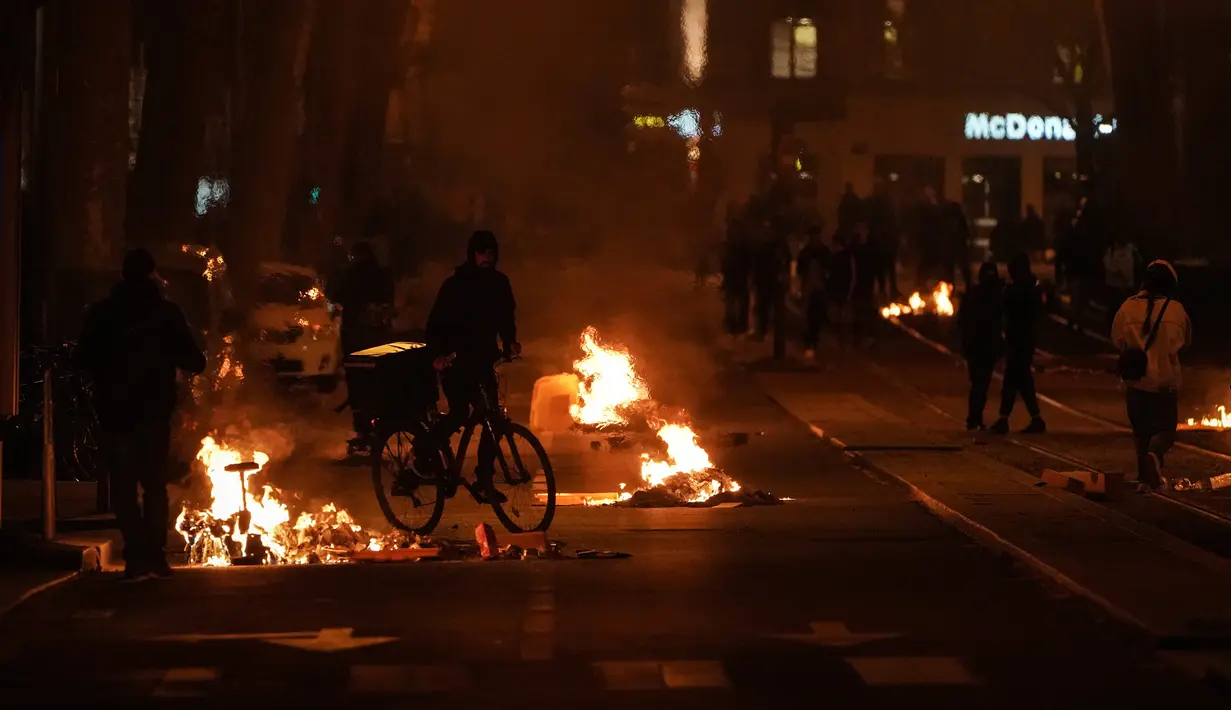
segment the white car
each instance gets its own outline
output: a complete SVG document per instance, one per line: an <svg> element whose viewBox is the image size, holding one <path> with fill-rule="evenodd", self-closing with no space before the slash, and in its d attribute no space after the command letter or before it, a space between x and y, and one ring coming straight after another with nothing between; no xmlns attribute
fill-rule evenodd
<svg viewBox="0 0 1231 710"><path fill-rule="evenodd" d="M323 389L329 390L336 384L342 369L339 312L326 296L321 279L312 268L284 263L262 263L259 268L258 304L251 317L252 344L256 357L262 362L271 365L279 378L313 380Z"/></svg>

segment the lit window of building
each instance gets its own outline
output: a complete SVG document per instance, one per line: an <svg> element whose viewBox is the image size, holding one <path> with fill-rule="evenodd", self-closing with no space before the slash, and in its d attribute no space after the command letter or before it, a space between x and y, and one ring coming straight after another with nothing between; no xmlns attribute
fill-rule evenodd
<svg viewBox="0 0 1231 710"><path fill-rule="evenodd" d="M771 73L773 77L782 79L797 78L813 78L817 76L818 33L815 25L810 18L786 18L773 23L771 30Z"/></svg>

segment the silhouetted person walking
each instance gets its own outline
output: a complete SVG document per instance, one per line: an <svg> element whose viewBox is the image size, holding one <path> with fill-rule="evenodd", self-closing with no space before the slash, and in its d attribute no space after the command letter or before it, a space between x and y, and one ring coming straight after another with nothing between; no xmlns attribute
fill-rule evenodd
<svg viewBox="0 0 1231 710"><path fill-rule="evenodd" d="M123 279L108 297L90 309L77 347L76 358L93 376L96 407L107 452L117 519L124 539L125 580L134 581L171 575L164 551L170 522L166 487L172 416L176 404L177 370L196 375L206 368L206 358L195 342L181 309L163 298L153 256L139 248L126 254L122 271ZM138 485L142 502L138 504Z"/></svg>
<svg viewBox="0 0 1231 710"><path fill-rule="evenodd" d="M1136 450L1139 490L1152 490L1161 486L1164 457L1175 441L1178 416L1178 391L1182 383L1179 352L1192 344L1192 326L1184 307L1174 299L1179 281L1173 267L1167 261L1154 261L1147 267L1142 291L1123 302L1112 323L1112 341L1121 352L1120 375L1126 385L1126 404Z"/></svg>
<svg viewBox="0 0 1231 710"><path fill-rule="evenodd" d="M826 273L833 254L824 243L822 226L814 226L808 229L808 243L800 252L797 259L797 268L800 279L806 319L806 327L804 336L805 356L808 360L814 358L821 331L828 319L828 307L826 289Z"/></svg>
<svg viewBox="0 0 1231 710"><path fill-rule="evenodd" d="M878 178L874 186L874 191L867 204L867 215L869 235L869 242L875 253L878 265L876 276L876 286L886 301L897 298L900 294L897 282L897 268L900 246L900 238L897 217L883 181Z"/></svg>
<svg viewBox="0 0 1231 710"><path fill-rule="evenodd" d="M963 355L966 360L970 384L966 425L968 431L981 430L984 426L983 415L994 370L1004 351L1002 328L1004 314L1003 305L1003 286L995 262L986 262L980 267L977 285L967 292L961 301L958 319Z"/></svg>
<svg viewBox="0 0 1231 710"><path fill-rule="evenodd" d="M1046 425L1041 415L1036 393L1033 372L1033 359L1037 342L1037 324L1044 310L1042 295L1026 254L1019 254L1009 262L1010 285L1004 291L1004 314L1006 355L999 418L991 428L992 433L1007 434L1009 430L1009 418L1019 394L1031 418L1031 422L1021 433L1045 433Z"/></svg>

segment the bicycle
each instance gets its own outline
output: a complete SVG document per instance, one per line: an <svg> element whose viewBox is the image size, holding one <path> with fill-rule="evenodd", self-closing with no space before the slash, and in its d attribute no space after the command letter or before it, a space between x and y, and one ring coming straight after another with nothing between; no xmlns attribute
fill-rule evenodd
<svg viewBox="0 0 1231 710"><path fill-rule="evenodd" d="M556 502L556 482L549 458L540 441L528 428L509 419L502 404L480 384L476 402L463 425L456 451L450 445L451 436L443 436L437 427L441 416L435 404L429 405L426 415L394 422L374 422L377 431L371 453L373 482L379 506L391 525L406 532L422 535L430 533L441 520L445 502L464 487L478 502L483 503L474 486L462 477L462 468L475 427L491 436L496 445L492 487L501 494L488 501L501 524L510 532L547 531L554 517ZM393 507L399 499L410 502L409 509L400 513ZM528 461L521 454L531 450L538 461ZM512 358L502 358L499 362L511 362Z"/></svg>
<svg viewBox="0 0 1231 710"><path fill-rule="evenodd" d="M35 439L40 438L43 419L43 387L45 374L51 372L54 413L54 438L58 478L80 481L95 481L105 472L106 462L100 442L100 426L93 402L92 384L87 374L72 362L73 342L56 346L35 346L23 351L23 378L19 390L19 414L10 425L12 437L23 436L31 447Z"/></svg>

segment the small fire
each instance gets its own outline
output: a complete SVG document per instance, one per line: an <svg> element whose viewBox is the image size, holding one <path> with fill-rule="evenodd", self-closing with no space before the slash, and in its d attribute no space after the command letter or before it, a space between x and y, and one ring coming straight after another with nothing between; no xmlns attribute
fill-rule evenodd
<svg viewBox="0 0 1231 710"><path fill-rule="evenodd" d="M953 289L952 285L945 282L940 282L934 290L932 294L932 298L937 315L946 317L953 316L955 312L954 306L950 298Z"/></svg>
<svg viewBox="0 0 1231 710"><path fill-rule="evenodd" d="M627 350L599 345L596 329L589 327L583 332L581 344L587 356L573 363L579 377L579 403L571 408L571 413L577 424L604 426L628 424L627 411L634 405L651 401L648 387L635 370L632 357ZM666 459L657 459L647 454L642 455L641 488L665 486L685 502L702 502L719 493L739 491L739 485L714 466L708 454L697 442L697 436L691 427L649 416L646 421L666 445ZM631 493L621 492L616 499L587 504L606 505L631 498Z"/></svg>
<svg viewBox="0 0 1231 710"><path fill-rule="evenodd" d="M1228 414L1226 407L1222 405L1217 406L1218 415L1214 416L1205 416L1201 418L1199 422L1194 418L1189 418L1186 424L1190 427L1194 427L1198 426L1208 428L1224 429L1231 428L1231 414Z"/></svg>
<svg viewBox="0 0 1231 710"><path fill-rule="evenodd" d="M907 304L893 303L881 308L881 314L883 318L890 319L905 315L921 315L930 311L941 317L951 317L956 313L951 298L953 291L952 285L946 282L940 282L930 295L931 301L931 309L928 302L917 290L909 298Z"/></svg>
<svg viewBox="0 0 1231 710"><path fill-rule="evenodd" d="M290 509L279 498L280 491L269 485L254 486L251 479L269 463L269 456L260 450L246 454L207 435L196 457L205 468L211 499L209 509L194 509L185 505L177 518L175 528L183 537L188 548L190 563L207 566L230 566L235 558L251 558L262 564L325 562L341 561L343 553L364 549L380 549L382 542L364 532L346 511L328 503L317 513L301 513L292 526ZM249 462L256 465L251 471L228 471L227 467Z"/></svg>
<svg viewBox="0 0 1231 710"><path fill-rule="evenodd" d="M578 403L571 406L570 412L574 420L580 424L601 427L628 424L624 409L649 399L648 387L636 373L631 355L622 349L604 347L597 342L597 330L589 326L583 333L581 345L586 357L574 362L574 367L579 376Z"/></svg>

